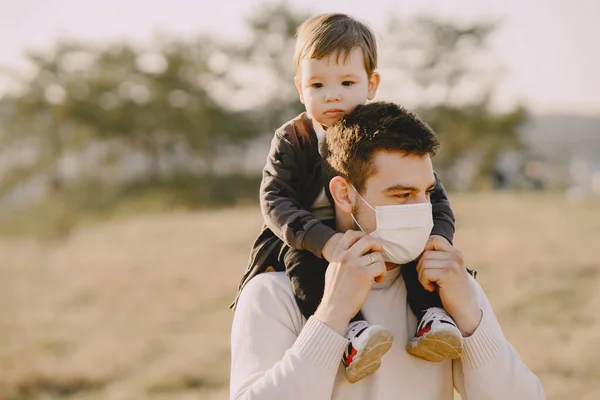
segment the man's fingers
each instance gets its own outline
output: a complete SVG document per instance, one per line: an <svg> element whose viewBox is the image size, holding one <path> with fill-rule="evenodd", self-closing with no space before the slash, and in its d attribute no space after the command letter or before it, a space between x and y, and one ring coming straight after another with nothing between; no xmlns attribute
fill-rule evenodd
<svg viewBox="0 0 600 400"><path fill-rule="evenodd" d="M444 274L444 269L426 269L418 272L418 279L421 284L426 290L433 293L436 289L437 284L441 281Z"/></svg>
<svg viewBox="0 0 600 400"><path fill-rule="evenodd" d="M455 249L448 241L448 240L441 236L435 235L431 235L426 245L425 250L432 250L451 251L455 251Z"/></svg>
<svg viewBox="0 0 600 400"><path fill-rule="evenodd" d="M358 258L363 255L370 252L381 252L382 248L381 244L370 236L365 235L353 244L349 250L348 257L354 258Z"/></svg>
<svg viewBox="0 0 600 400"><path fill-rule="evenodd" d="M386 262L380 261L375 263L374 263L367 266L366 268L372 279L379 283L379 282L384 281L383 280L387 274L387 269L385 263Z"/></svg>
<svg viewBox="0 0 600 400"><path fill-rule="evenodd" d="M460 273L460 271L464 269L460 265L456 260L440 259L430 259L428 260L422 260L417 267L418 278L422 285L428 290L431 288L430 283L434 283L439 286L452 277Z"/></svg>
<svg viewBox="0 0 600 400"><path fill-rule="evenodd" d="M448 272L447 264L447 260L430 260L422 259L417 266L418 280L425 289L430 292L435 292L436 286L441 283Z"/></svg>
<svg viewBox="0 0 600 400"><path fill-rule="evenodd" d="M427 250L422 254L420 259L424 260L445 259L449 259L454 257L454 253L450 253L445 251L429 250Z"/></svg>
<svg viewBox="0 0 600 400"><path fill-rule="evenodd" d="M419 260L416 267L416 268L419 273L422 269L429 268L443 268L452 270L461 268L464 262L461 253L457 252L430 251L426 251Z"/></svg>
<svg viewBox="0 0 600 400"><path fill-rule="evenodd" d="M455 272L458 268L459 264L457 260L453 259L422 259L419 263L417 267L417 271L421 272L428 269L436 269L447 270L449 274Z"/></svg>
<svg viewBox="0 0 600 400"><path fill-rule="evenodd" d="M371 252L359 257L359 264L364 266L368 266L375 263L380 262L384 262L383 255L379 252Z"/></svg>
<svg viewBox="0 0 600 400"><path fill-rule="evenodd" d="M361 231L348 230L344 234L340 240L336 249L335 253L340 253L347 250L353 246L358 240L367 235L367 234Z"/></svg>

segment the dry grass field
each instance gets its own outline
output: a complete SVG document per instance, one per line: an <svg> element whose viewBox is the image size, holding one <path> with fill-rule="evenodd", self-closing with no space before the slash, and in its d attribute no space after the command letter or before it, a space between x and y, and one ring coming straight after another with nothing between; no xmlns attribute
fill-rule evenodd
<svg viewBox="0 0 600 400"><path fill-rule="evenodd" d="M64 241L42 241L34 239L0 238L0 400L53 399L224 399L228 398L229 337L232 314L227 308L247 261L249 247L261 224L259 209L251 207L214 211L140 215L81 227ZM568 203L559 195L476 194L452 197L458 221L456 244L463 252L469 267L479 270L479 279L490 298L506 334L530 368L541 378L549 399L600 400L600 202Z"/></svg>

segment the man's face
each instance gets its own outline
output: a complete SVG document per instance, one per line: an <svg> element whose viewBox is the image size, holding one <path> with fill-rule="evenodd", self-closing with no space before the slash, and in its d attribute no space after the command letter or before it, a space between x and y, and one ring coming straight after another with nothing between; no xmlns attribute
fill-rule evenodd
<svg viewBox="0 0 600 400"><path fill-rule="evenodd" d="M364 202L366 201L374 208L378 206L410 204L429 202L431 192L435 186L435 180L430 156L406 155L400 152L393 152L377 151L373 156L373 161L376 168L375 174L368 178L361 194L365 201L362 201L354 189L350 185L348 195L352 203L352 208L347 210L352 212L365 232L370 233L376 229L376 213ZM353 224L348 211L342 217L347 229L357 229ZM336 203L336 211L340 211Z"/></svg>
<svg viewBox="0 0 600 400"><path fill-rule="evenodd" d="M336 53L320 59L305 59L300 62L300 74L294 79L302 102L306 107L308 115L323 126L328 127L335 123L340 117L352 111L356 106L374 98L379 82L379 75L375 72L369 77L364 66L362 50L357 48L350 52L346 58L340 55L339 60Z"/></svg>

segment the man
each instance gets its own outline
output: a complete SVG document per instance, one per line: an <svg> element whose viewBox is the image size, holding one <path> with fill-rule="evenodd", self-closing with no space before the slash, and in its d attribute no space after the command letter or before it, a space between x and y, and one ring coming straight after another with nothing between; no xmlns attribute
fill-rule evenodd
<svg viewBox="0 0 600 400"><path fill-rule="evenodd" d="M466 399L544 399L544 394L538 378L529 371L503 336L500 326L482 289L466 271L461 254L442 237L427 241L431 224L430 191L436 185L431 160L438 146L436 135L419 119L402 108L390 103L372 103L358 108L328 130L324 158L330 198L335 205L337 230L345 233L335 250L326 274L323 299L314 315L306 321L296 304L289 279L281 272L266 273L253 278L244 289L239 300L232 327L231 399L238 399L433 399L453 399L454 388ZM452 317L463 336L463 351L459 360L429 363L407 353L402 345L394 345L384 358L381 366L375 373L355 384L348 383L339 361L349 344L344 334L349 321L360 309L369 323L387 327L394 335L396 344L409 342L418 322L406 302L406 289L396 259L417 258L422 251L416 269L419 281L426 290L438 292L445 310Z"/></svg>

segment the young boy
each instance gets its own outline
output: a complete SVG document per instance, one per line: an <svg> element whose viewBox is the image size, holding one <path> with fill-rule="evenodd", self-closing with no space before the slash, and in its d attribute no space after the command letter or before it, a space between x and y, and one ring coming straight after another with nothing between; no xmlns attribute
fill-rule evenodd
<svg viewBox="0 0 600 400"><path fill-rule="evenodd" d="M327 128L356 107L374 98L380 82L380 76L377 70L377 47L373 32L362 23L344 14L326 14L309 18L298 29L295 59L296 74L294 81L306 112L285 124L276 131L264 171L260 191L260 202L265 224L253 247L248 268L239 286L240 292L248 281L258 273L284 269L290 278L299 308L306 318L314 313L323 295L325 272L334 250L342 235L335 231L333 209L321 180L321 147ZM420 321L415 338L406 346L409 353L430 361L440 361L446 358L458 358L462 350L462 335L449 315L444 311L438 293L426 291L419 282L414 260L406 260L402 268L409 303L413 312ZM390 349L393 337L385 327L368 325L360 312L350 324L346 335L350 343L343 360L349 382L355 382L374 372L379 366L381 357ZM439 181L431 194L434 224L431 235L439 235L452 242L454 231L454 217L442 185Z"/></svg>

